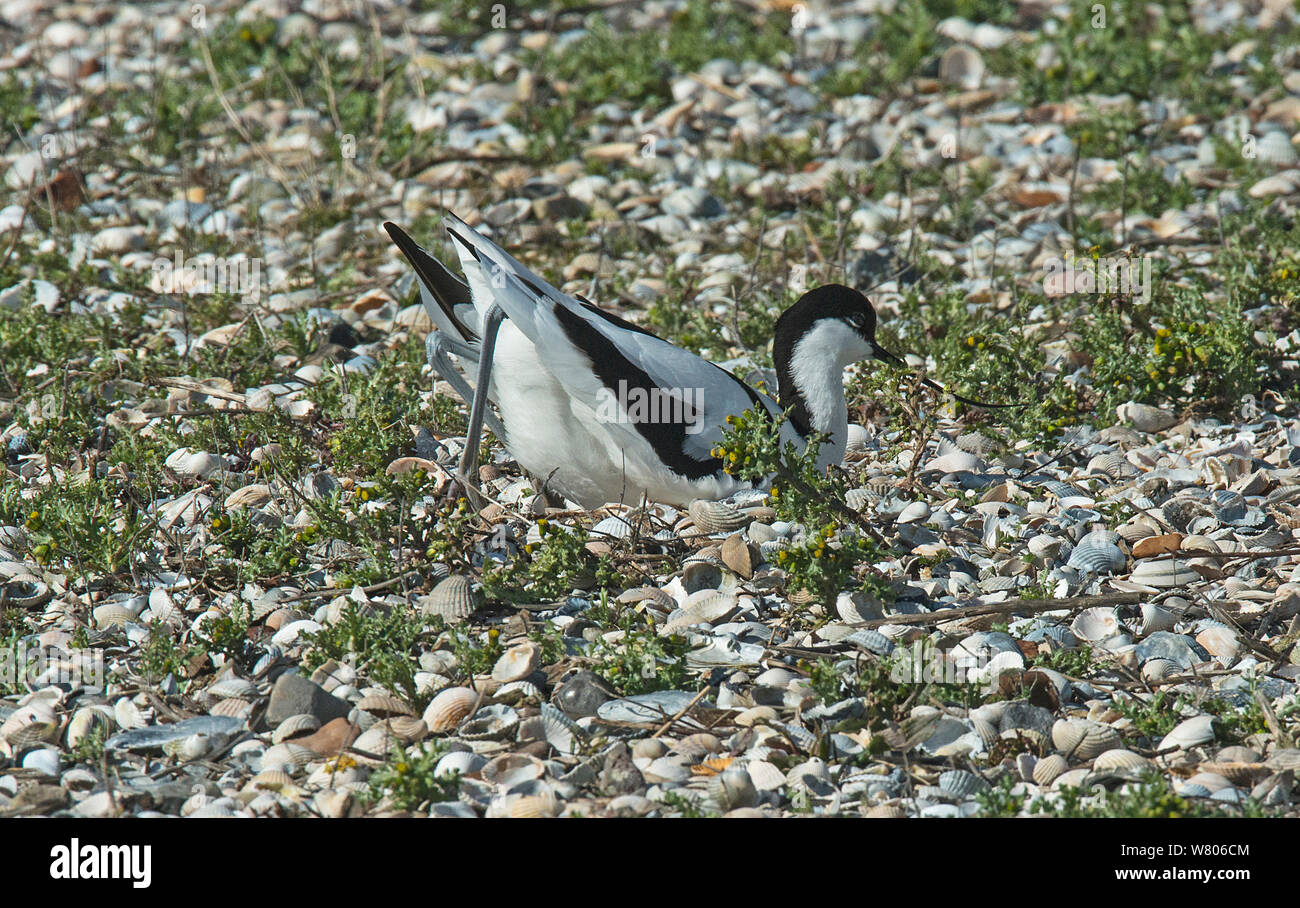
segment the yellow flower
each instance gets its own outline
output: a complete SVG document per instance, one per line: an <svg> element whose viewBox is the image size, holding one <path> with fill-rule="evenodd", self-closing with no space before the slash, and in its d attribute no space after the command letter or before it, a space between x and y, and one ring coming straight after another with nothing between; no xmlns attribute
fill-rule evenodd
<svg viewBox="0 0 1300 908"><path fill-rule="evenodd" d="M972 335L973 336L968 336L967 341L967 346L974 347L976 344L976 338Z"/></svg>
<svg viewBox="0 0 1300 908"><path fill-rule="evenodd" d="M1161 338L1166 338L1170 336L1171 332L1166 328L1160 328L1156 330L1156 335Z"/></svg>

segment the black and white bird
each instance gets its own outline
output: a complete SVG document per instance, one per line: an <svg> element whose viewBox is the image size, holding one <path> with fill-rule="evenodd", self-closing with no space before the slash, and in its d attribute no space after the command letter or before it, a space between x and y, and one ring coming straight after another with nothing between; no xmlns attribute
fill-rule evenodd
<svg viewBox="0 0 1300 908"><path fill-rule="evenodd" d="M846 365L871 358L904 365L875 341L876 315L866 296L846 286L829 284L807 292L777 319L772 354L779 381L779 402L769 399L729 372L589 302L559 291L453 214L443 222L459 256L464 282L392 222L383 226L418 274L422 298L437 327L426 343L430 363L472 405L468 448L476 451L480 417L499 436L520 466L571 500L589 509L608 502L652 500L681 506L696 498L721 499L748 485L724 472L721 459L713 455L727 418L760 405L776 418L789 409L781 437L803 447L815 432L826 437L819 451L819 465L839 464L846 451L848 416L842 381ZM448 358L450 353L478 370L478 388L473 392ZM486 412L486 399L497 405L499 421Z"/></svg>

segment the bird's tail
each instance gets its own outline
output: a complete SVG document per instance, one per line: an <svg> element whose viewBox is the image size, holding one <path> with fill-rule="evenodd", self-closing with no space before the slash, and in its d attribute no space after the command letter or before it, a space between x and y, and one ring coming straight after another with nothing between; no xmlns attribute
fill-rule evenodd
<svg viewBox="0 0 1300 908"><path fill-rule="evenodd" d="M436 258L411 238L402 228L391 222L385 222L383 226L394 243L412 266L419 280L422 301L431 318L443 334L465 343L475 343L478 339L478 317L471 298L470 288Z"/></svg>

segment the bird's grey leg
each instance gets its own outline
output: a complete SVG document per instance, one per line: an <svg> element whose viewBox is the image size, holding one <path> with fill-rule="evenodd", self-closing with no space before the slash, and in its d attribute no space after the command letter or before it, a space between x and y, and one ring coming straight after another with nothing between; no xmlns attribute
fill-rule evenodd
<svg viewBox="0 0 1300 908"><path fill-rule="evenodd" d="M447 357L449 353L471 361L476 361L480 352L474 348L444 336L436 331L431 331L426 339L426 358L431 368L452 386L459 396L468 403L474 399L474 393L464 378ZM499 419L491 412L484 412L484 421L490 430L500 439L505 439L504 428Z"/></svg>
<svg viewBox="0 0 1300 908"><path fill-rule="evenodd" d="M466 436L466 444L462 456L459 471L461 480L472 501L477 497L476 491L478 487L477 472L480 438L484 420L495 345L500 325L506 314L494 303L485 315L480 346L477 378Z"/></svg>

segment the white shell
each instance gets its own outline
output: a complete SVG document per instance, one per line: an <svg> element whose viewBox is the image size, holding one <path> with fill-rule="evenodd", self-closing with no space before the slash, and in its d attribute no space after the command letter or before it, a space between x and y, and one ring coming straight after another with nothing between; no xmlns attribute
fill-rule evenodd
<svg viewBox="0 0 1300 908"><path fill-rule="evenodd" d="M1068 718L1059 720L1052 727L1052 740L1055 747L1066 755L1073 755L1084 760L1091 760L1102 753L1120 746L1121 738L1117 730L1111 726L1085 719Z"/></svg>
<svg viewBox="0 0 1300 908"><path fill-rule="evenodd" d="M534 642L528 642L511 647L498 659L492 671L492 678L499 682L508 682L520 680L532 674L540 664L542 649L540 645Z"/></svg>
<svg viewBox="0 0 1300 908"><path fill-rule="evenodd" d="M443 733L453 730L466 718L472 714L481 697L477 692L467 687L450 687L439 692L429 704L422 717L430 730L435 733Z"/></svg>
<svg viewBox="0 0 1300 908"><path fill-rule="evenodd" d="M1161 750L1174 747L1185 749L1211 742L1215 739L1215 735L1213 725L1214 717L1209 715L1202 715L1185 720L1178 725L1163 738L1156 749Z"/></svg>

